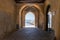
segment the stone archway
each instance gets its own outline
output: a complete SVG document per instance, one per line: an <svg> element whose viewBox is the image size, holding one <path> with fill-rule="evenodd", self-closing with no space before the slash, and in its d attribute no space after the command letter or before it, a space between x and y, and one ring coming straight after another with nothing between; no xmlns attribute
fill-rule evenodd
<svg viewBox="0 0 60 40"><path fill-rule="evenodd" d="M36 26L40 27L44 26L44 16L43 12L40 7L39 5L35 4L27 4L23 5L19 11L19 18L20 22L19 20L19 25L21 28L24 24L24 18L21 17L25 17L26 11L23 10L26 10L31 9L29 10L35 14L35 18L36 22L35 20L36 24ZM33 9L33 10L32 11L32 9ZM38 19L36 19L36 18L37 18Z"/></svg>
<svg viewBox="0 0 60 40"><path fill-rule="evenodd" d="M23 9L21 16L22 17L23 17L21 20L22 25L21 23L22 27L25 26L25 17L26 13L30 11L31 13L32 11L35 16L35 26L38 26L38 11L35 7L31 7L27 6L27 7Z"/></svg>

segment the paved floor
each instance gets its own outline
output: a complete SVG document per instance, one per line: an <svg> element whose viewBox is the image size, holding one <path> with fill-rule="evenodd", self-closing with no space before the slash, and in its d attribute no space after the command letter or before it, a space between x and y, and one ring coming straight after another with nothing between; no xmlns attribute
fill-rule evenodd
<svg viewBox="0 0 60 40"><path fill-rule="evenodd" d="M24 28L15 32L11 35L4 40L51 40L49 33L46 32L37 28Z"/></svg>

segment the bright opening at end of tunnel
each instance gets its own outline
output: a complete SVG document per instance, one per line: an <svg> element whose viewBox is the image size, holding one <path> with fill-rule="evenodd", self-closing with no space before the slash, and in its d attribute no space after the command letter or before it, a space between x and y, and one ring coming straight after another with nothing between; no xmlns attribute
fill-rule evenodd
<svg viewBox="0 0 60 40"><path fill-rule="evenodd" d="M35 16L33 12L27 12L25 16L25 28L35 28L36 27L35 24Z"/></svg>

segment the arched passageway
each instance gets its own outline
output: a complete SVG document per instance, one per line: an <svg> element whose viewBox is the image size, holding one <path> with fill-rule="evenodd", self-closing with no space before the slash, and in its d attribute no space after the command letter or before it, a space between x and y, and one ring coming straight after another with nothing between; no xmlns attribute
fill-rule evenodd
<svg viewBox="0 0 60 40"><path fill-rule="evenodd" d="M24 28L25 24L25 18L28 13L32 12L32 14L33 14L35 18L34 17L35 21L34 19L35 22L32 24L36 24L32 26L34 26L38 28L38 27L43 28L45 24L44 20L44 16L43 12L39 6L40 5L34 4L29 5L31 4L26 4L22 6L20 10L19 8L19 26L20 28ZM32 15L31 17L33 18Z"/></svg>
<svg viewBox="0 0 60 40"><path fill-rule="evenodd" d="M28 5L22 9L21 14L21 26L24 27L29 27L27 26L31 27L35 27L33 28L38 27L39 23L39 19L38 21L39 17L38 15L40 14L39 10L34 6L35 5L31 6ZM26 23L26 19L30 21L28 22ZM22 17L23 17L23 18L22 19ZM28 26L27 24L28 23Z"/></svg>

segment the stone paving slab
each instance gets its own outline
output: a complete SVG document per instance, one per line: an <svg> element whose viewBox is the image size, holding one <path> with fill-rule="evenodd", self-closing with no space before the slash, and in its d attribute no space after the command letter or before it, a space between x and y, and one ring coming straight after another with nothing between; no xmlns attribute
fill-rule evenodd
<svg viewBox="0 0 60 40"><path fill-rule="evenodd" d="M37 28L25 28L21 29L15 32L5 39L6 40L53 40L53 39L49 32L44 31Z"/></svg>

